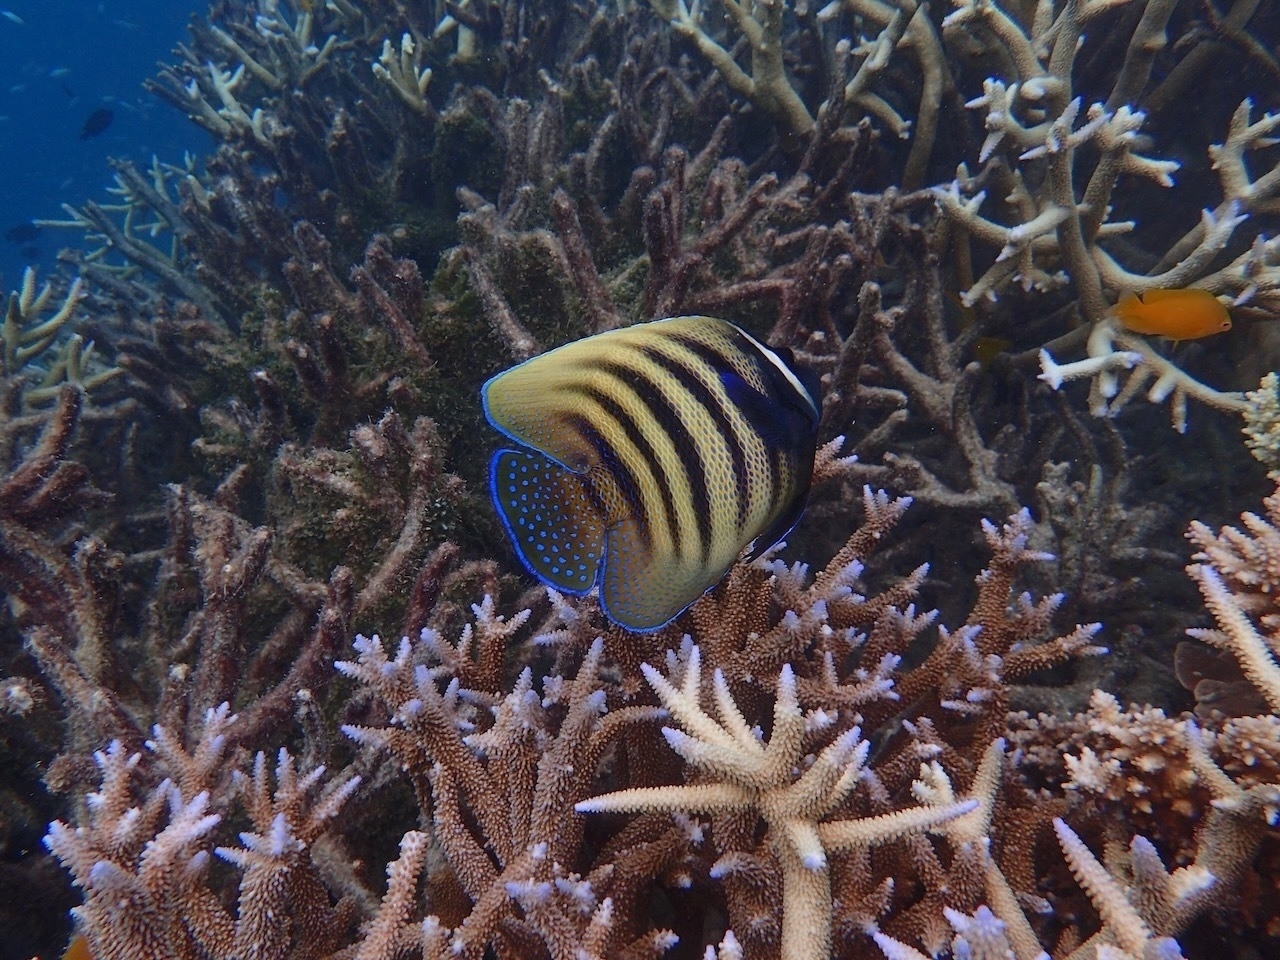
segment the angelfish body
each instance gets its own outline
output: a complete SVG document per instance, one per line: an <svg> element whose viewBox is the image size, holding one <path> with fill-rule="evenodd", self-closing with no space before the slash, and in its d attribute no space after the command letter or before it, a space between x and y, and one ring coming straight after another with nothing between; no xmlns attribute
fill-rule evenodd
<svg viewBox="0 0 1280 960"><path fill-rule="evenodd" d="M781 356L730 323L708 317L679 317L631 326L580 340L536 357L488 380L482 391L486 415L493 426L523 447L497 451L490 463L490 486L495 505L522 562L536 578L562 592L579 596L598 586L602 609L611 620L632 631L650 631L665 625L721 579L748 542L766 549L787 533L803 511L811 478L820 410L816 381L806 384Z"/></svg>
<svg viewBox="0 0 1280 960"><path fill-rule="evenodd" d="M1179 289L1150 289L1137 296L1131 292L1124 293L1111 311L1126 329L1141 334L1164 337L1174 340L1196 339L1231 330L1232 323L1227 309L1211 292L1197 288Z"/></svg>

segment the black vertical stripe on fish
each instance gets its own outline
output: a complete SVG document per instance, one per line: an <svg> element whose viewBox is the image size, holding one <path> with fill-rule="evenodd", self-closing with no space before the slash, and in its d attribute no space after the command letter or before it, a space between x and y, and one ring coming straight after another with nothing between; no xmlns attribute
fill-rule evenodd
<svg viewBox="0 0 1280 960"><path fill-rule="evenodd" d="M802 476L803 483L793 484L802 492L797 496L793 496L789 504L779 512L774 522L764 529L757 538L755 547L748 556L749 561L755 560L768 549L776 544L795 526L807 505L809 476Z"/></svg>
<svg viewBox="0 0 1280 960"><path fill-rule="evenodd" d="M781 498L785 491L783 485L783 450L771 444L768 451L768 461L770 476L770 481L768 487L769 500L768 500L770 512L775 511L781 505Z"/></svg>
<svg viewBox="0 0 1280 960"><path fill-rule="evenodd" d="M801 391L807 395L810 391L797 376L796 380L799 386L787 379L783 371L769 363L764 369L764 380L769 387L773 396L786 412L787 428L793 436L802 434L807 429L817 429L820 421L820 405L810 395L802 396Z"/></svg>
<svg viewBox="0 0 1280 960"><path fill-rule="evenodd" d="M674 549L677 553L681 552L681 531L678 514L666 472L656 451L631 414L609 394L592 386L575 384L567 390L596 404L618 423L630 442L640 454L656 484Z"/></svg>
<svg viewBox="0 0 1280 960"><path fill-rule="evenodd" d="M760 346L750 339L744 338L755 360L756 372L769 393L763 393L739 380L738 398L726 388L741 414L765 444L770 479L765 487L769 513L774 513L782 507L791 490L785 484L785 461L796 439L806 434L801 423L787 422L807 418L800 410L797 401L803 402L795 387L769 358L762 355ZM776 408L779 404L789 415L780 423ZM815 429L818 421L812 420Z"/></svg>
<svg viewBox="0 0 1280 960"><path fill-rule="evenodd" d="M736 517L739 529L744 525L750 502L749 472L746 453L738 433L718 397L698 375L696 371L677 358L646 345L642 350L646 358L670 374L712 419L718 435L729 452L732 460L736 494ZM697 477L705 490L707 482L706 472L699 453ZM708 525L710 522L710 505L708 499L707 506ZM701 449L691 437L695 450ZM716 364L723 366L724 361L721 357Z"/></svg>
<svg viewBox="0 0 1280 960"><path fill-rule="evenodd" d="M689 431L678 410L658 386L648 379L641 370L613 361L597 361L590 366L621 382L637 396L646 409L652 413L673 447L685 475L685 482L694 501L691 505L699 531L699 556L704 563L710 551L712 528L707 478L697 440ZM663 481L669 486L671 481L663 467Z"/></svg>
<svg viewBox="0 0 1280 960"><path fill-rule="evenodd" d="M687 483L694 501L693 510L699 533L700 558L704 563L709 556L712 544L713 522L707 471L701 446L685 424L679 412L656 386L650 385L653 396L652 401L645 399L655 410L660 407L666 411L667 417L661 421L674 445L679 460L685 472ZM638 351L647 359L673 376L685 390L710 412L718 409L713 397L696 374L652 346L646 345ZM712 406L706 407L704 396L712 398Z"/></svg>
<svg viewBox="0 0 1280 960"><path fill-rule="evenodd" d="M628 468L609 442L586 417L576 413L564 416L564 422L573 429L594 449L602 464L616 482L631 511L631 516L635 520L641 541L646 550L651 549L652 545L650 522L636 478Z"/></svg>
<svg viewBox="0 0 1280 960"><path fill-rule="evenodd" d="M607 516L607 506L591 475L587 473L581 475L581 486L582 492L586 496L597 516L603 519Z"/></svg>
<svg viewBox="0 0 1280 960"><path fill-rule="evenodd" d="M744 334L744 338L756 358L763 380L772 386L778 400L816 426L821 414L820 383L812 372L802 368L798 370L794 367L795 359L791 350L785 347L775 350L764 345Z"/></svg>
<svg viewBox="0 0 1280 960"><path fill-rule="evenodd" d="M752 404L750 411L738 403L740 412L745 416L759 435L768 442L784 443L783 438L791 439L804 433L804 425L817 426L818 420L815 403L809 389L800 377L793 372L794 383L767 353L780 360L789 371L790 367L783 357L749 337L741 335L742 347L752 360L752 366L764 386L764 390L755 390L765 405L780 405L795 419L802 423L773 424L765 423L759 411L760 403ZM694 352L707 363L723 365L725 361L714 349L690 337L672 338ZM791 357L791 351L784 350L785 357ZM776 411L771 415L776 420Z"/></svg>
<svg viewBox="0 0 1280 960"><path fill-rule="evenodd" d="M695 376L697 387L691 389L701 405L712 417L729 451L733 466L733 473L737 494L737 522L740 529L745 526L751 500L749 471L746 452L737 431L725 412L718 397ZM677 335L670 338L676 343L692 352L713 369L725 366L726 359L712 348L696 338Z"/></svg>

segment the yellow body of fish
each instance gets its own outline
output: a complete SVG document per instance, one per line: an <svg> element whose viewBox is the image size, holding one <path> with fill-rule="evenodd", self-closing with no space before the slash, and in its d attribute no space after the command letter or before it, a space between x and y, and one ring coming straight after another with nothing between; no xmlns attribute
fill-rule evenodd
<svg viewBox="0 0 1280 960"><path fill-rule="evenodd" d="M1125 328L1133 332L1176 340L1197 339L1231 330L1232 322L1225 306L1211 293L1203 289L1188 288L1184 289L1153 289L1137 295L1127 291L1110 311Z"/></svg>

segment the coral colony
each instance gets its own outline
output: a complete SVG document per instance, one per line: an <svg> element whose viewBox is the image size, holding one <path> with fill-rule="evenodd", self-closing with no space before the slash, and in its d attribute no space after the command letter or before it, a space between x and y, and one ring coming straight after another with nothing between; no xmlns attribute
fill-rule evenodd
<svg viewBox="0 0 1280 960"><path fill-rule="evenodd" d="M114 166L114 190L38 225L67 237L56 273L26 276L7 301L0 364L0 841L4 956L138 960L787 958L1158 960L1280 955L1280 499L1280 401L1273 369L1280 364L1280 105L1274 8L1166 0L835 0L822 6L802 0L226 0L198 19L150 88L214 137L209 154ZM482 383L552 348L646 320L697 315L726 319L821 381L809 506L785 546L760 543L669 625L634 633L604 616L595 592L571 597L528 578L489 499L488 461L504 440L484 423ZM659 452L671 492L693 455Z"/></svg>

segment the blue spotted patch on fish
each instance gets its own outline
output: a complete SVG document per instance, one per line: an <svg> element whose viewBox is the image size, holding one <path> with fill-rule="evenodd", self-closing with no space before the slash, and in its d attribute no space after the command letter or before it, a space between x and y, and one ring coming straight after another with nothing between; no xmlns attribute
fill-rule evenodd
<svg viewBox="0 0 1280 960"><path fill-rule="evenodd" d="M490 379L481 390L488 421L522 448L498 450L490 462L490 487L495 506L523 564L537 579L567 594L582 595L598 587L602 609L611 620L632 631L651 631L666 625L721 579L749 542L764 550L786 534L802 514L810 485L820 411L817 380L731 323L708 317L680 317L636 325L576 341L534 358Z"/></svg>

